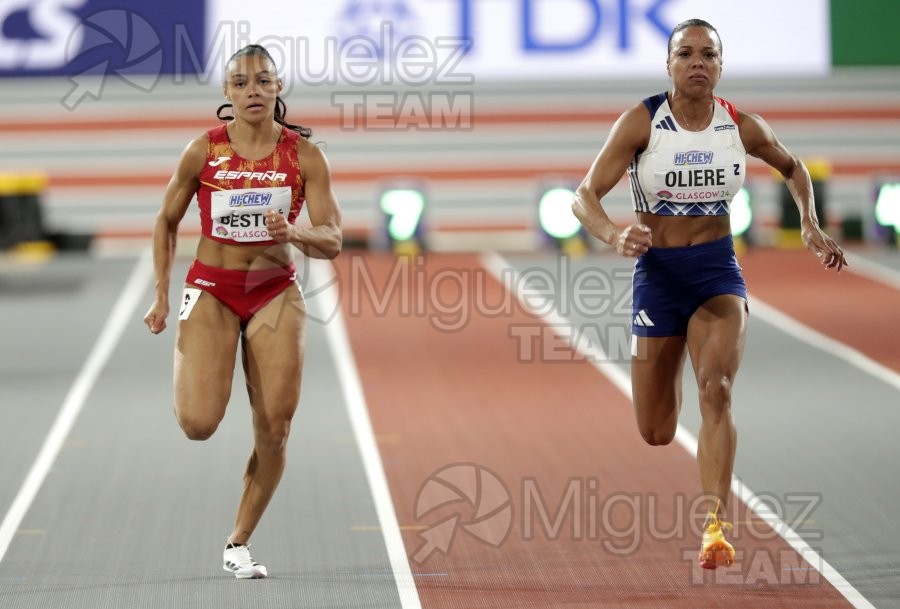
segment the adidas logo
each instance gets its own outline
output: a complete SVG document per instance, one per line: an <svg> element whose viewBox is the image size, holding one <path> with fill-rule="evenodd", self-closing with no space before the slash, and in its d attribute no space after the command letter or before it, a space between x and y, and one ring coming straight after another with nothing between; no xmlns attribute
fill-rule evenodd
<svg viewBox="0 0 900 609"><path fill-rule="evenodd" d="M655 325L652 321L647 314L645 310L640 310L633 320L633 325L637 326L646 327L652 327Z"/></svg>
<svg viewBox="0 0 900 609"><path fill-rule="evenodd" d="M661 129L674 131L678 130L673 120L672 119L671 115L667 115L665 118L655 125L655 129Z"/></svg>

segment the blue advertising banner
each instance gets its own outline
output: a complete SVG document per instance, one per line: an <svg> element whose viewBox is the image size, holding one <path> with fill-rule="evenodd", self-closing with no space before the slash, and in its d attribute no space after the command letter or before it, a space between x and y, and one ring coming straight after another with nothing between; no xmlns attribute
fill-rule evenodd
<svg viewBox="0 0 900 609"><path fill-rule="evenodd" d="M734 2L707 0L332 0L285 0L253 3L253 10L247 10L247 0L208 0L207 35L209 65L221 70L222 56L252 41L268 47L284 78L309 85L345 83L364 86L375 84L465 84L472 81L589 79L608 78L666 78L667 41L673 26L686 19L701 17L715 25L723 42L723 57L727 76L765 77L827 74L830 69L829 0L753 0L752 10L736 10Z"/></svg>
<svg viewBox="0 0 900 609"><path fill-rule="evenodd" d="M187 0L183 2L129 2L125 0L5 0L0 3L0 76L34 76L57 75L70 76L116 74L126 78L130 76L172 74L194 74L203 68L190 61L191 51L197 56L205 49L206 0Z"/></svg>

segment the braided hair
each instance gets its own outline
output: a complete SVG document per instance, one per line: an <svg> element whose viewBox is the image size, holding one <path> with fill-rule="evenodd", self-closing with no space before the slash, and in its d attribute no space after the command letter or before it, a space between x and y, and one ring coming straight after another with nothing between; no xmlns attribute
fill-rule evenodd
<svg viewBox="0 0 900 609"><path fill-rule="evenodd" d="M309 139L313 131L310 128L288 123L286 119L287 108L285 103L281 97L277 95L274 114L274 120L285 128L289 129L298 133L302 138ZM226 69L236 60L241 57L249 57L254 56L263 57L269 60L274 67L275 63L272 57L266 48L257 44L251 44L242 48L233 54L226 64ZM234 120L234 116L223 116L223 110L234 107L231 103L224 103L216 111L217 118L223 121L227 121Z"/></svg>

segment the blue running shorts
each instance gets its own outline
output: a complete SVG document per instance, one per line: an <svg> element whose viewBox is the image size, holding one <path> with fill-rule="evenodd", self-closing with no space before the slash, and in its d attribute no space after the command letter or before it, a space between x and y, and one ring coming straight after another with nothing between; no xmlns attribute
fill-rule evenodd
<svg viewBox="0 0 900 609"><path fill-rule="evenodd" d="M718 240L684 247L662 248L651 248L636 261L633 277L632 313L632 335L637 336L662 337L686 335L689 318L702 304L715 296L731 294L747 299L746 285L735 255L733 238L729 235Z"/></svg>

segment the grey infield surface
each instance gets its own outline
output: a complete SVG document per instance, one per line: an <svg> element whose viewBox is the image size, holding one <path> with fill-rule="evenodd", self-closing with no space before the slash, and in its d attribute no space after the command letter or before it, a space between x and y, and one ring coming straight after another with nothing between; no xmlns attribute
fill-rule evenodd
<svg viewBox="0 0 900 609"><path fill-rule="evenodd" d="M206 442L188 442L178 427L171 408L173 324L161 335L152 337L140 321L150 302L149 279L147 293L87 400L63 448L0 565L0 608L256 607L399 607L398 596L363 469L321 325L310 323L303 395L290 437L288 465L280 487L252 541L254 557L269 567L270 579L239 582L221 569L221 551L231 527L251 444L249 408L241 374L236 372L230 409L216 434ZM46 265L5 269L0 274L0 316L4 321L0 433L4 454L0 467L0 508L5 515L84 360L135 263L134 259L102 261L58 258ZM184 277L184 263L176 265L172 278Z"/></svg>

